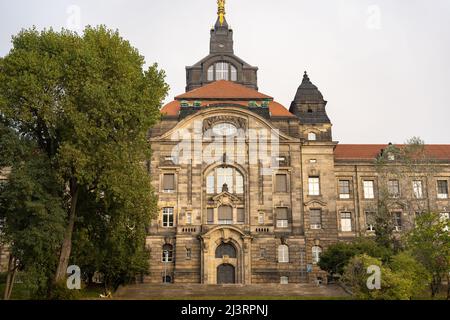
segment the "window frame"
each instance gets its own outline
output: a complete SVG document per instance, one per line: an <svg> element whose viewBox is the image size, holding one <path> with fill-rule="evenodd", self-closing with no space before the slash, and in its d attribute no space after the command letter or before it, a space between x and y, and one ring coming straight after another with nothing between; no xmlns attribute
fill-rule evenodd
<svg viewBox="0 0 450 320"><path fill-rule="evenodd" d="M169 263L173 262L173 254L174 246L166 243L162 247L162 253L161 262L165 263ZM165 247L169 247L172 249L168 250L164 250ZM165 256L165 252L168 252L167 256L166 254Z"/></svg>
<svg viewBox="0 0 450 320"><path fill-rule="evenodd" d="M309 209L310 226L308 227L312 230L321 230L323 226L322 215L322 209L316 208L313 208ZM313 223L313 213L318 213L319 215L319 223ZM315 218L317 218L316 216Z"/></svg>
<svg viewBox="0 0 450 320"><path fill-rule="evenodd" d="M289 178L287 173L279 172L280 173L276 173L274 177L274 192L277 193L289 193ZM278 178L280 177L284 177L285 181L283 190L281 190L277 187L279 187Z"/></svg>
<svg viewBox="0 0 450 320"><path fill-rule="evenodd" d="M279 228L285 229L289 227L289 208L287 207L278 207L274 210L276 210L276 227ZM280 219L278 210L286 210L286 219Z"/></svg>
<svg viewBox="0 0 450 320"><path fill-rule="evenodd" d="M308 195L311 196L320 196L321 194L320 180L320 176L312 176L308 177Z"/></svg>
<svg viewBox="0 0 450 320"><path fill-rule="evenodd" d="M371 179L364 179L363 181L362 179L363 185L363 195L364 199L368 200L372 200L375 199L375 180ZM369 186L365 184L367 183L371 183L370 189ZM368 192L369 191L371 192Z"/></svg>
<svg viewBox="0 0 450 320"><path fill-rule="evenodd" d="M282 244L277 247L278 254L277 252L278 263L289 263L289 246L288 246L286 244Z"/></svg>
<svg viewBox="0 0 450 320"><path fill-rule="evenodd" d="M161 189L162 193L171 194L176 193L176 188L177 190L176 183L176 173L172 172L164 172L163 174L162 172L161 185ZM167 176L173 176L173 189L166 189L165 186L165 177Z"/></svg>
<svg viewBox="0 0 450 320"><path fill-rule="evenodd" d="M173 228L175 225L174 216L175 208L173 207L163 207L162 210L162 227L165 228ZM170 211L165 211L168 210Z"/></svg>
<svg viewBox="0 0 450 320"><path fill-rule="evenodd" d="M338 189L339 199L343 200L347 200L352 198L351 189L351 180L349 179L339 179L338 182ZM347 187L348 191L348 193L344 193L341 191L344 191L345 187ZM344 186L340 184L344 182L347 182L348 184L347 186Z"/></svg>
<svg viewBox="0 0 450 320"><path fill-rule="evenodd" d="M341 232L351 232L353 231L352 218L352 213L348 211L343 211L341 212L340 213L340 226ZM344 230L344 226L343 221L346 221L344 220L348 220L345 225L348 226L349 226L349 230ZM343 216L346 215L346 217Z"/></svg>
<svg viewBox="0 0 450 320"><path fill-rule="evenodd" d="M423 180L414 179L412 182L413 196L416 199L424 199L423 184ZM415 191L420 190L420 195ZM420 188L418 189L417 187L419 184ZM418 185L416 184L419 183Z"/></svg>
<svg viewBox="0 0 450 320"><path fill-rule="evenodd" d="M401 197L400 182L398 179L389 179L388 182L388 193L389 197L393 199L397 199Z"/></svg>
<svg viewBox="0 0 450 320"><path fill-rule="evenodd" d="M440 199L448 199L449 195L448 182L448 180L444 179L438 179L437 182L437 198ZM443 183L445 187L445 190L441 190L441 188L444 186L440 186L440 183ZM440 192L442 191L445 191L445 193Z"/></svg>

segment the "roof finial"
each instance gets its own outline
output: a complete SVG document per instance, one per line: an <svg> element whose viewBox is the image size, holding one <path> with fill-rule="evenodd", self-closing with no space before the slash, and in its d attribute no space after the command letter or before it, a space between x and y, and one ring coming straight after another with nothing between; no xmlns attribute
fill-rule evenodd
<svg viewBox="0 0 450 320"><path fill-rule="evenodd" d="M304 72L303 81L308 81L309 82L310 81L309 77L307 73L307 71Z"/></svg>
<svg viewBox="0 0 450 320"><path fill-rule="evenodd" d="M226 15L225 8L225 4L226 0L217 0L218 8L218 14L219 18L220 26L224 26L223 25L225 18L225 13Z"/></svg>

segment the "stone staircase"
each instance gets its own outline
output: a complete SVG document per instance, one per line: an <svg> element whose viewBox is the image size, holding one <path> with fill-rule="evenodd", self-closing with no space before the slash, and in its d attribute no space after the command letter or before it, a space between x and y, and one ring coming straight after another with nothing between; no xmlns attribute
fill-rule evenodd
<svg viewBox="0 0 450 320"><path fill-rule="evenodd" d="M214 285L192 284L137 284L118 288L120 289L114 294L114 299L145 300L185 299L223 299L227 297L231 299L249 298L251 299L268 297L278 299L297 297L315 297L319 298L334 297L347 297L348 295L342 288L336 285L326 285L318 286L311 284L263 284L241 285L237 284L229 285Z"/></svg>

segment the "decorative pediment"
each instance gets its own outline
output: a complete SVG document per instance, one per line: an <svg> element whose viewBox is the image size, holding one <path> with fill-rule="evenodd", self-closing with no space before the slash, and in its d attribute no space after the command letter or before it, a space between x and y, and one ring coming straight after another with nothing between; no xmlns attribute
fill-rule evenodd
<svg viewBox="0 0 450 320"><path fill-rule="evenodd" d="M241 201L240 200L237 196L225 191L213 197L212 199L217 206L223 205L227 205L234 206Z"/></svg>
<svg viewBox="0 0 450 320"><path fill-rule="evenodd" d="M307 207L308 207L315 204L320 206L325 207L327 206L327 203L326 202L319 200L315 199L304 203L304 206Z"/></svg>

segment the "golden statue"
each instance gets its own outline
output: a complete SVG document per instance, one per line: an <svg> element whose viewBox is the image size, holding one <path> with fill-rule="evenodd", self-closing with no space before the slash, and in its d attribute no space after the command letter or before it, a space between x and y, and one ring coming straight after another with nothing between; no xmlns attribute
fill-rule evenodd
<svg viewBox="0 0 450 320"><path fill-rule="evenodd" d="M218 13L220 25L222 26L224 22L225 18L225 1L227 0L217 0L218 8Z"/></svg>

